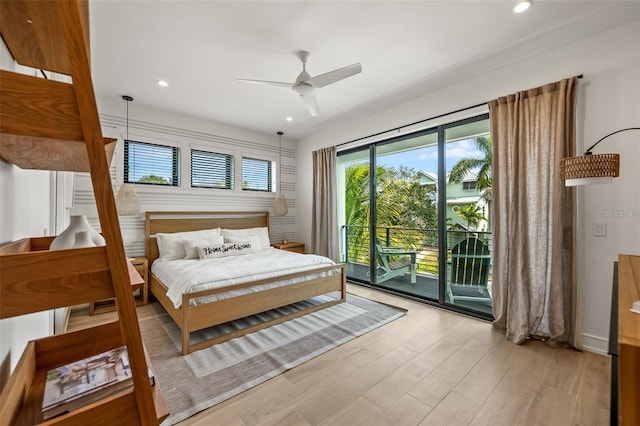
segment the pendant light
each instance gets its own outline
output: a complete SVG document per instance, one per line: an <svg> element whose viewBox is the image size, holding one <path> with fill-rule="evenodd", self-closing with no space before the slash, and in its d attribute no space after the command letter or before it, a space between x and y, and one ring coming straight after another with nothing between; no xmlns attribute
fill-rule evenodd
<svg viewBox="0 0 640 426"><path fill-rule="evenodd" d="M620 155L615 153L599 154L592 154L592 149L601 142L609 137L621 132L632 130L640 130L640 127L632 127L615 131L603 137L585 151L584 155L580 156L563 158L560 163L560 169L561 177L565 182L565 186L574 186L607 183L611 183L613 177L618 177L620 173Z"/></svg>
<svg viewBox="0 0 640 426"><path fill-rule="evenodd" d="M281 190L282 186L282 135L284 134L281 130L276 133L279 137L279 166L278 164L279 171L278 192L275 198L273 207L274 215L279 216L286 216L288 212L288 208L287 206L285 197Z"/></svg>
<svg viewBox="0 0 640 426"><path fill-rule="evenodd" d="M140 201L137 195L133 184L129 183L122 183L116 196L116 204L118 215L123 216L134 216L140 213ZM133 101L132 96L123 95L121 98L127 102L126 117L126 140L129 140L129 102ZM134 165L135 163L135 157L134 159Z"/></svg>

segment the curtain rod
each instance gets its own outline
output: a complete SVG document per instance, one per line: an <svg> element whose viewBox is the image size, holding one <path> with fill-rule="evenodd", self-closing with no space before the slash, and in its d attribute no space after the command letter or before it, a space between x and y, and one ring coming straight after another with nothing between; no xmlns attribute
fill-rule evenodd
<svg viewBox="0 0 640 426"><path fill-rule="evenodd" d="M400 126L366 136L358 138L345 142L335 145L338 147L356 142L370 138L382 135L389 132L398 131L404 128L439 118L449 115L458 113L467 110L475 108L488 104L488 102L484 102L472 106L466 107L453 111L441 114ZM583 74L579 74L581 75L575 76L579 79L583 79Z"/></svg>

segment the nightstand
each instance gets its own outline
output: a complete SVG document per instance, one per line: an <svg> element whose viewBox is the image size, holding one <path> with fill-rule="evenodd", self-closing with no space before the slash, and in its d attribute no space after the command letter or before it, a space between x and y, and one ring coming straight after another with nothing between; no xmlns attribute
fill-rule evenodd
<svg viewBox="0 0 640 426"><path fill-rule="evenodd" d="M136 305L139 306L148 304L148 261L146 257L134 257L130 262L138 273L142 278L144 282L140 285L132 286L132 290L138 292L134 296L136 301ZM92 315L116 310L115 309L115 299L111 298L92 302L89 305L89 314Z"/></svg>
<svg viewBox="0 0 640 426"><path fill-rule="evenodd" d="M278 249L304 254L305 252L305 245L306 244L298 242L290 241L285 244L281 242L277 243L271 243L271 247L272 246Z"/></svg>

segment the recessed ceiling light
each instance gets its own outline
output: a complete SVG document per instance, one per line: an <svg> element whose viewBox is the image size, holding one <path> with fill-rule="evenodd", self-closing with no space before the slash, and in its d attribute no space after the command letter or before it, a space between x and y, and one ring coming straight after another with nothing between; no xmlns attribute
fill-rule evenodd
<svg viewBox="0 0 640 426"><path fill-rule="evenodd" d="M525 11L531 6L532 2L532 1L527 0L525 1L519 1L513 9L515 13L521 13Z"/></svg>
<svg viewBox="0 0 640 426"><path fill-rule="evenodd" d="M287 116L289 117L286 117L286 121L290 122L294 120L293 119L291 116Z"/></svg>
<svg viewBox="0 0 640 426"><path fill-rule="evenodd" d="M159 86L163 87L167 87L169 85L167 81L163 80L157 80L157 82L156 82Z"/></svg>

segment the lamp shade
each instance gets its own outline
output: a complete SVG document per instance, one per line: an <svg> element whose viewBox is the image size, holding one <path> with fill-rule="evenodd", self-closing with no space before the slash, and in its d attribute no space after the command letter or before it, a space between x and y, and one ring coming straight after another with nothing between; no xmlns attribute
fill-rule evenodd
<svg viewBox="0 0 640 426"><path fill-rule="evenodd" d="M116 197L116 203L118 215L123 216L130 216L139 214L140 210L140 201L138 196L133 185L129 183L125 183L120 187Z"/></svg>
<svg viewBox="0 0 640 426"><path fill-rule="evenodd" d="M620 154L590 154L581 156L565 158L561 160L560 167L561 178L565 181L565 186L573 186L600 183L609 183L613 177L618 177L620 168Z"/></svg>
<svg viewBox="0 0 640 426"><path fill-rule="evenodd" d="M286 202L286 200L284 194L280 193L278 193L274 201L273 209L274 215L279 216L286 216L288 212L288 208Z"/></svg>
<svg viewBox="0 0 640 426"><path fill-rule="evenodd" d="M602 183L610 183L613 177L618 177L620 173L620 154L591 154L592 149L604 140L616 134L632 130L640 130L640 127L631 127L618 130L608 134L600 139L594 144L586 150L583 156L565 158L560 161L560 169L561 177L565 182L565 186L572 186Z"/></svg>

